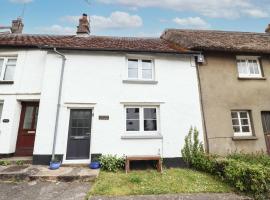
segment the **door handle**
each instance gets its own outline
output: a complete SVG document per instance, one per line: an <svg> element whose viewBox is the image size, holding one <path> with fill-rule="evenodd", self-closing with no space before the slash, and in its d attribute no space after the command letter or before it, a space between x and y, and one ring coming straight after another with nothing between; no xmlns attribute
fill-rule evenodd
<svg viewBox="0 0 270 200"><path fill-rule="evenodd" d="M28 134L33 134L37 131L27 131Z"/></svg>

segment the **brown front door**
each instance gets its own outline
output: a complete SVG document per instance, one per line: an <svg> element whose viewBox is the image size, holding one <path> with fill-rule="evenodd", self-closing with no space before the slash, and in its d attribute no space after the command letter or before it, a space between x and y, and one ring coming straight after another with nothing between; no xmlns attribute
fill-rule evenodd
<svg viewBox="0 0 270 200"><path fill-rule="evenodd" d="M38 102L22 102L22 108L20 120L19 130L17 140L16 150L15 155L18 156L31 156L33 155L34 141L35 141L36 127L38 114L39 104Z"/></svg>
<svg viewBox="0 0 270 200"><path fill-rule="evenodd" d="M265 137L267 150L269 155L270 155L270 111L263 111L262 114L262 120L263 126Z"/></svg>

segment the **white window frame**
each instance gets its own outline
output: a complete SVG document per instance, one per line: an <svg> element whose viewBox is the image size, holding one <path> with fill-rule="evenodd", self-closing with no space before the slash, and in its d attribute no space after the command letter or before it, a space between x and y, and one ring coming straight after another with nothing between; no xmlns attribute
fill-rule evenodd
<svg viewBox="0 0 270 200"><path fill-rule="evenodd" d="M0 72L0 81L14 81L15 76L15 72L14 71L13 78L12 80L4 80L5 75L8 61L10 59L16 59L15 70L17 66L17 56L5 56L7 57L3 56L0 56L0 61L1 59L5 60L3 62L2 70Z"/></svg>
<svg viewBox="0 0 270 200"><path fill-rule="evenodd" d="M258 56L237 56L236 59L238 75L241 78L261 78L263 77L262 73L262 69L260 68L262 68L261 64L259 60L260 57ZM253 60L257 62L257 63L259 74L251 74L249 70L248 61L249 60ZM243 74L245 73L240 73L239 71L238 60L245 60L246 66L244 66L248 69L249 73Z"/></svg>
<svg viewBox="0 0 270 200"><path fill-rule="evenodd" d="M127 80L142 81L154 81L155 79L155 62L153 58L147 57L141 57L133 56L135 57L129 56L126 59L126 66L127 72L126 74ZM152 75L151 79L149 79L143 78L143 74L142 63L143 60L151 61L152 71ZM138 76L137 78L133 78L129 77L129 64L128 66L129 60L138 60Z"/></svg>
<svg viewBox="0 0 270 200"><path fill-rule="evenodd" d="M2 118L4 106L4 101L1 101L0 99L0 105L2 105L2 111L0 113L0 124L2 122Z"/></svg>
<svg viewBox="0 0 270 200"><path fill-rule="evenodd" d="M160 135L160 106L148 106L142 105L128 105L124 106L124 120L125 125L124 126L125 130L125 134L128 135L138 136L145 135L145 136L150 135ZM156 109L157 119L157 130L155 131L144 131L144 109L146 108L154 108ZM139 131L127 131L126 120L127 122L126 114L126 110L129 108L139 108Z"/></svg>
<svg viewBox="0 0 270 200"><path fill-rule="evenodd" d="M250 115L250 111L248 110L232 110L231 113L233 112L237 113L237 118L234 118L231 116L231 120L235 120L237 119L239 125L233 125L233 121L232 124L232 128L235 126L239 126L240 128L240 132L235 132L234 129L233 128L234 135L234 136L238 137L239 135L239 137L246 136L253 136L251 121ZM248 125L242 125L241 120L242 118L243 120L243 118L240 117L240 113L243 112L247 113ZM248 132L243 132L242 130L243 126L248 126L250 131ZM244 120L245 119L246 119L245 117Z"/></svg>

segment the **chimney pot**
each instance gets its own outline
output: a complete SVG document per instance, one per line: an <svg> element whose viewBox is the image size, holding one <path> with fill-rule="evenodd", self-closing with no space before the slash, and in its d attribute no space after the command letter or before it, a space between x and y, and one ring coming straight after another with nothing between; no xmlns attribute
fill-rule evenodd
<svg viewBox="0 0 270 200"><path fill-rule="evenodd" d="M265 30L266 33L270 33L270 24L268 24L267 28Z"/></svg>
<svg viewBox="0 0 270 200"><path fill-rule="evenodd" d="M24 25L21 18L17 18L16 20L12 20L11 33L17 34L21 34L23 30Z"/></svg>
<svg viewBox="0 0 270 200"><path fill-rule="evenodd" d="M77 26L77 35L89 35L90 33L90 24L88 19L87 14L84 13L80 19L79 20L79 26Z"/></svg>

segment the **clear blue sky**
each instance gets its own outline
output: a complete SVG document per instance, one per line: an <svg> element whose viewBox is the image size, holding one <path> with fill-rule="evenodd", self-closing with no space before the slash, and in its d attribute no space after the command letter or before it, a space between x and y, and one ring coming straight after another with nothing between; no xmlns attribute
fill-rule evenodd
<svg viewBox="0 0 270 200"><path fill-rule="evenodd" d="M82 13L86 13L91 16L91 24L92 34L99 35L132 36L158 36L167 28L213 29L222 30L248 31L255 32L263 32L270 20L270 0L166 0L0 0L0 25L9 25L11 21L22 14L23 7L25 2L24 25L25 23L24 33L68 34L75 34L78 18Z"/></svg>

